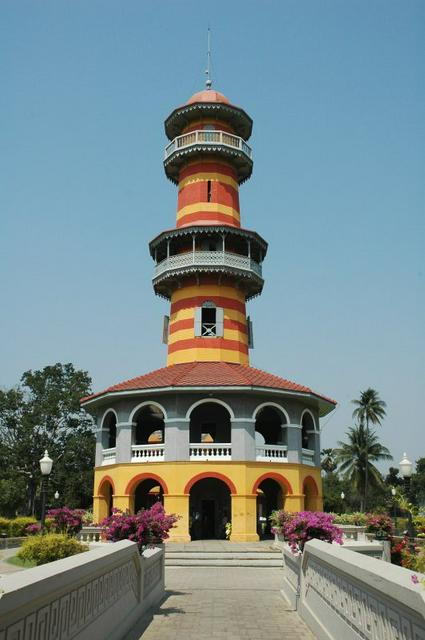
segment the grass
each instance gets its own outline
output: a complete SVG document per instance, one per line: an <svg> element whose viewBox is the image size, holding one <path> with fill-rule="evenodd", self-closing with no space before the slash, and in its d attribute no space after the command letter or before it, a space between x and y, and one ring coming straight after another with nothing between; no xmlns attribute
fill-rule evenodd
<svg viewBox="0 0 425 640"><path fill-rule="evenodd" d="M16 555L8 558L7 558L6 562L9 564L20 567L25 568L31 568L36 566L36 564L32 562L23 560L17 556Z"/></svg>

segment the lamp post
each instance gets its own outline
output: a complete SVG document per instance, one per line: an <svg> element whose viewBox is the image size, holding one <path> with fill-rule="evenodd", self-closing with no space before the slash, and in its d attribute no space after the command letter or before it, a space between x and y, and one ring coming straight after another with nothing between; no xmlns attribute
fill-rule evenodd
<svg viewBox="0 0 425 640"><path fill-rule="evenodd" d="M394 528L395 534L397 533L397 529L396 512L396 502L395 498L396 494L396 490L395 487L392 487L391 489L391 493L393 501L393 512Z"/></svg>
<svg viewBox="0 0 425 640"><path fill-rule="evenodd" d="M400 473L404 480L405 486L405 490L406 498L408 498L410 492L412 471L413 471L413 466L412 462L408 460L406 453L403 453L403 458L399 463L399 467ZM409 549L412 554L416 553L415 552L415 546L414 544L415 532L412 519L412 514L409 508L408 513L408 527L407 531L409 540Z"/></svg>
<svg viewBox="0 0 425 640"><path fill-rule="evenodd" d="M53 463L52 459L48 456L48 452L46 448L43 458L39 460L42 477L41 490L42 501L41 514L41 526L43 529L45 524L45 520L46 498L47 494L48 478L51 472Z"/></svg>
<svg viewBox="0 0 425 640"><path fill-rule="evenodd" d="M343 512L345 513L345 503L344 505L345 494L342 490L340 496L342 503L343 501Z"/></svg>
<svg viewBox="0 0 425 640"><path fill-rule="evenodd" d="M54 495L55 500L58 500L60 496L59 492L57 490Z"/></svg>

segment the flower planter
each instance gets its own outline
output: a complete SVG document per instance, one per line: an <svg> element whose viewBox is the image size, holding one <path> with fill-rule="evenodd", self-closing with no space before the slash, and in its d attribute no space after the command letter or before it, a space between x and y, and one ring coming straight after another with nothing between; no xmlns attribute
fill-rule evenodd
<svg viewBox="0 0 425 640"><path fill-rule="evenodd" d="M283 543L283 556L284 576L283 585L281 591L282 594L288 602L292 610L297 610L300 593L301 566L302 560L302 553L293 553L293 552L287 543Z"/></svg>
<svg viewBox="0 0 425 640"><path fill-rule="evenodd" d="M274 536L274 546L278 548L283 550L284 547L286 543L284 537L282 533L276 533L275 531Z"/></svg>

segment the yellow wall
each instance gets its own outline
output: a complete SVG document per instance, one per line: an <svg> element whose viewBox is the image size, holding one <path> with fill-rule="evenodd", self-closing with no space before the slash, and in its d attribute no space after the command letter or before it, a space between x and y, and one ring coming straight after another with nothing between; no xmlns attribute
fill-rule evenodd
<svg viewBox="0 0 425 640"><path fill-rule="evenodd" d="M290 511L297 511L305 509L318 510L322 508L322 486L319 468L298 464L279 464L255 462L235 462L170 462L137 464L133 463L103 466L95 469L94 519L96 523L108 514L104 480L113 485L113 506L125 510L134 508L134 491L138 483L144 479L153 478L161 479L164 491L164 508L169 513L176 513L182 516L177 525L170 533L170 542L186 542L190 540L189 529L189 493L186 486L200 473L205 477L226 477L231 489L232 513L232 541L248 542L257 540L256 492L253 492L255 485L262 476L270 477L279 482L285 495L284 508ZM305 505L305 492L308 497Z"/></svg>

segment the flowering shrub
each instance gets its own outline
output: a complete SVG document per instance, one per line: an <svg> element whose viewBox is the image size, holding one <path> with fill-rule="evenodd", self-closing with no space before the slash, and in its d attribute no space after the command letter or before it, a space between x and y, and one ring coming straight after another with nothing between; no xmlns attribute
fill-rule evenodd
<svg viewBox="0 0 425 640"><path fill-rule="evenodd" d="M284 531L286 526L289 521L293 518L294 514L283 510L276 510L271 513L269 518L271 525L271 530L273 534L278 534L285 535Z"/></svg>
<svg viewBox="0 0 425 640"><path fill-rule="evenodd" d="M367 526L368 515L364 513L358 512L342 514L335 514L334 520L335 524L345 525L360 526Z"/></svg>
<svg viewBox="0 0 425 640"><path fill-rule="evenodd" d="M33 524L29 524L25 529L25 534L28 535L36 535L40 533L41 531L41 526L39 523L35 523Z"/></svg>
<svg viewBox="0 0 425 640"><path fill-rule="evenodd" d="M55 509L51 509L47 511L47 519L51 521L49 527L50 530L58 533L63 533L69 535L74 535L81 531L83 519L85 512L83 509L71 509L67 507L62 507Z"/></svg>
<svg viewBox="0 0 425 640"><path fill-rule="evenodd" d="M408 542L407 538L405 537L400 541L394 541L394 539L391 539L391 563L398 566L402 566L403 559L403 555L407 546Z"/></svg>
<svg viewBox="0 0 425 640"><path fill-rule="evenodd" d="M168 532L175 524L179 517L175 514L167 515L161 503L157 502L149 509L143 510L135 515L132 515L119 509L113 509L112 515L104 519L100 524L104 529L107 539L114 542L119 540L128 539L137 543L140 552L148 545L162 542L169 537Z"/></svg>
<svg viewBox="0 0 425 640"><path fill-rule="evenodd" d="M313 512L305 511L293 514L283 526L283 533L293 552L297 551L302 552L306 543L310 540L317 539L325 541L330 543L335 542L342 545L342 530L333 524L334 516L330 514L322 512Z"/></svg>
<svg viewBox="0 0 425 640"><path fill-rule="evenodd" d="M366 531L369 533L374 533L376 537L385 538L391 536L393 531L393 526L392 519L387 515L377 515L369 514L367 521L367 527Z"/></svg>
<svg viewBox="0 0 425 640"><path fill-rule="evenodd" d="M32 517L18 517L9 521L8 533L9 537L20 537L26 535L26 529L28 525L36 523L36 519Z"/></svg>

